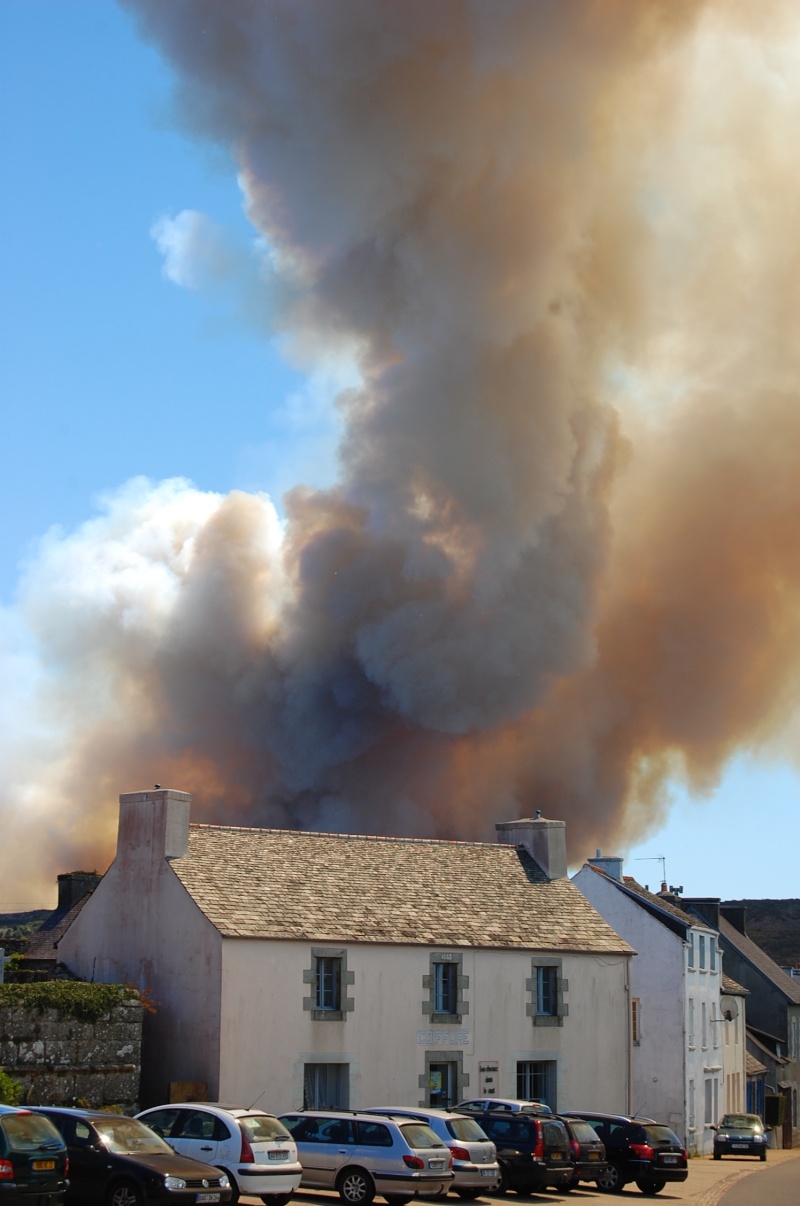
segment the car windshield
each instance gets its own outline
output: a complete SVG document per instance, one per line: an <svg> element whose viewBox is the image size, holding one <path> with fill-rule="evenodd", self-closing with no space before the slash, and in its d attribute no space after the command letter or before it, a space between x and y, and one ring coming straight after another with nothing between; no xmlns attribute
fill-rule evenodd
<svg viewBox="0 0 800 1206"><path fill-rule="evenodd" d="M760 1131L763 1127L760 1118L754 1115L732 1114L724 1115L720 1127L729 1128L756 1130Z"/></svg>
<svg viewBox="0 0 800 1206"><path fill-rule="evenodd" d="M412 1149L420 1149L445 1146L440 1139L427 1124L412 1122L401 1126L401 1130L406 1141Z"/></svg>
<svg viewBox="0 0 800 1206"><path fill-rule="evenodd" d="M10 1151L21 1153L28 1152L45 1148L55 1150L63 1148L65 1144L47 1118L33 1114L8 1114L0 1118L0 1125L5 1133Z"/></svg>
<svg viewBox="0 0 800 1206"><path fill-rule="evenodd" d="M474 1141L486 1141L487 1137L477 1122L473 1118L464 1117L447 1120L446 1125L449 1134L454 1138L463 1142Z"/></svg>
<svg viewBox="0 0 800 1206"><path fill-rule="evenodd" d="M240 1124L250 1142L281 1141L291 1140L291 1136L288 1130L277 1118L267 1115L248 1115L237 1118Z"/></svg>
<svg viewBox="0 0 800 1206"><path fill-rule="evenodd" d="M141 1122L127 1117L110 1115L107 1119L92 1119L92 1123L105 1147L110 1151L119 1154L147 1155L164 1154L174 1155L173 1149L152 1130Z"/></svg>

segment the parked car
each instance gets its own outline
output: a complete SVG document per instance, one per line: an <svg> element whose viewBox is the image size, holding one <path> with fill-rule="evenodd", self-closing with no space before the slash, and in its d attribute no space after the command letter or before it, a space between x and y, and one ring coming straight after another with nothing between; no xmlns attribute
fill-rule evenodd
<svg viewBox="0 0 800 1206"><path fill-rule="evenodd" d="M68 1186L67 1176L69 1161L65 1143L58 1131L47 1119L26 1109L0 1105L0 1201L6 1206L20 1206L24 1203L34 1203L38 1206L62 1206Z"/></svg>
<svg viewBox="0 0 800 1206"><path fill-rule="evenodd" d="M474 1199L482 1193L490 1192L499 1187L501 1176L494 1143L488 1138L474 1118L452 1111L423 1107L417 1108L404 1107L400 1108L371 1108L362 1112L388 1114L394 1117L414 1118L426 1124L450 1149L454 1179L450 1188L464 1199Z"/></svg>
<svg viewBox="0 0 800 1206"><path fill-rule="evenodd" d="M754 1155L764 1162L767 1157L768 1135L760 1117L755 1114L725 1114L718 1126L711 1128L716 1131L713 1144L713 1158L718 1161L723 1155Z"/></svg>
<svg viewBox="0 0 800 1206"><path fill-rule="evenodd" d="M604 1143L607 1161L607 1170L598 1180L598 1187L608 1192L619 1192L627 1183L634 1182L643 1194L659 1193L667 1183L685 1181L688 1176L688 1163L686 1150L670 1127L650 1119L638 1119L630 1116L579 1110L562 1111L563 1118L581 1118L591 1125Z"/></svg>
<svg viewBox="0 0 800 1206"><path fill-rule="evenodd" d="M605 1147L594 1128L582 1119L571 1117L562 1117L568 1133L572 1160L574 1168L572 1179L562 1188L567 1189L576 1188L581 1181L589 1181L598 1182L605 1174L607 1167Z"/></svg>
<svg viewBox="0 0 800 1206"><path fill-rule="evenodd" d="M571 1183L574 1174L568 1134L563 1121L549 1114L536 1114L523 1110L501 1110L493 1109L480 1113L469 1113L495 1145L501 1176L498 1192L503 1193L510 1189L525 1193L534 1192L548 1187L565 1188Z"/></svg>
<svg viewBox="0 0 800 1206"><path fill-rule="evenodd" d="M335 1189L343 1201L351 1206L367 1206L379 1192L391 1206L400 1206L414 1197L431 1197L446 1193L454 1179L450 1150L428 1126L414 1118L403 1119L360 1112L336 1111L304 1111L280 1116L294 1137L303 1169L301 1187Z"/></svg>
<svg viewBox="0 0 800 1206"><path fill-rule="evenodd" d="M198 1161L177 1155L161 1138L141 1122L125 1116L97 1111L49 1107L30 1107L51 1121L66 1143L70 1164L69 1188L66 1201L85 1206L100 1202L104 1206L153 1206L229 1203L232 1195L228 1177L218 1169Z"/></svg>
<svg viewBox="0 0 800 1206"><path fill-rule="evenodd" d="M526 1099L502 1098L490 1096L476 1099L469 1099L456 1104L451 1108L455 1111L474 1113L481 1113L491 1110L510 1112L526 1112L540 1114L551 1114L552 1110L547 1104L541 1101Z"/></svg>
<svg viewBox="0 0 800 1206"><path fill-rule="evenodd" d="M205 1161L225 1171L231 1183L234 1202L241 1194L258 1195L267 1206L286 1206L300 1183L302 1171L295 1142L286 1128L275 1115L264 1111L217 1103L175 1103L144 1110L137 1117L160 1134L177 1153Z"/></svg>

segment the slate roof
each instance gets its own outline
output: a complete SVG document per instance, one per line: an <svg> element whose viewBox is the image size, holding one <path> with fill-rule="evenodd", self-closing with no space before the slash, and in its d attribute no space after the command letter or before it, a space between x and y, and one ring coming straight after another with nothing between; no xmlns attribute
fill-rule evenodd
<svg viewBox="0 0 800 1206"><path fill-rule="evenodd" d="M729 995L733 995L750 996L750 991L741 985L727 974L723 973L722 982L722 993Z"/></svg>
<svg viewBox="0 0 800 1206"><path fill-rule="evenodd" d="M602 918L566 876L549 882L529 854L508 844L377 837L190 824L188 854L170 861L171 867L206 917L226 937L530 949L551 952L632 953L632 949Z"/></svg>
<svg viewBox="0 0 800 1206"><path fill-rule="evenodd" d="M754 942L735 927L721 913L719 921L719 932L721 937L778 989L782 992L791 1004L800 1004L800 982L789 976Z"/></svg>

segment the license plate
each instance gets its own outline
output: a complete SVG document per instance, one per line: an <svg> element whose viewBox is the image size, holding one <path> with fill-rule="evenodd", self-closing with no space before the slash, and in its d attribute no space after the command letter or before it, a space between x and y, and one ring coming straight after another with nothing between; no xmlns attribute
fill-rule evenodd
<svg viewBox="0 0 800 1206"><path fill-rule="evenodd" d="M663 1162L666 1163L673 1164L678 1162L678 1155L663 1155Z"/></svg>
<svg viewBox="0 0 800 1206"><path fill-rule="evenodd" d="M552 1152L552 1160L559 1161L563 1159L563 1156L561 1152Z"/></svg>
<svg viewBox="0 0 800 1206"><path fill-rule="evenodd" d="M598 1151L590 1151L588 1154L588 1160L599 1160L600 1156Z"/></svg>
<svg viewBox="0 0 800 1206"><path fill-rule="evenodd" d="M198 1203L216 1203L220 1201L221 1195L219 1192L201 1192L196 1195L195 1201Z"/></svg>
<svg viewBox="0 0 800 1206"><path fill-rule="evenodd" d="M481 1169L480 1171L482 1176L487 1177L497 1177L497 1172L493 1169Z"/></svg>
<svg viewBox="0 0 800 1206"><path fill-rule="evenodd" d="M431 1159L428 1166L432 1169L441 1169L445 1168L445 1161L441 1160Z"/></svg>
<svg viewBox="0 0 800 1206"><path fill-rule="evenodd" d="M732 1143L731 1146L734 1149L741 1150L745 1150L750 1146L746 1143Z"/></svg>
<svg viewBox="0 0 800 1206"><path fill-rule="evenodd" d="M55 1160L36 1160L31 1163L34 1171L47 1171L55 1169Z"/></svg>
<svg viewBox="0 0 800 1206"><path fill-rule="evenodd" d="M287 1160L290 1152L282 1150L268 1151L268 1160Z"/></svg>

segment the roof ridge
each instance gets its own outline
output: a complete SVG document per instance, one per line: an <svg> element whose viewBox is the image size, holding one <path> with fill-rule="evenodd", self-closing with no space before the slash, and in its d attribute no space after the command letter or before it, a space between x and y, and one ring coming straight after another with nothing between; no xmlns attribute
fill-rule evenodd
<svg viewBox="0 0 800 1206"><path fill-rule="evenodd" d="M518 847L514 844L495 841L402 836L403 835L386 835L280 828L264 826L246 826L227 824L216 824L201 822L190 822L190 830L208 830L258 834L288 834L301 836L384 842L401 842L411 844L451 846L485 847L491 849L517 851Z"/></svg>

